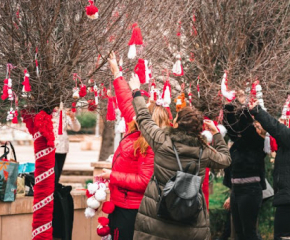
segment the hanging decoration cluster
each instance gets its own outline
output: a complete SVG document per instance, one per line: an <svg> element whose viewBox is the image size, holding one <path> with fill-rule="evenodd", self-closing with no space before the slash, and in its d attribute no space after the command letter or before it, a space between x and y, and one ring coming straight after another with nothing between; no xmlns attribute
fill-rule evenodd
<svg viewBox="0 0 290 240"><path fill-rule="evenodd" d="M96 212L100 209L106 214L110 214L114 211L115 207L115 206L112 202L108 201L106 201L107 197L107 193L106 192L107 188L106 185L107 181L101 178L96 178L96 181L93 183L89 183L86 192L87 198L88 196L87 202L87 206L88 206L85 211L85 215L87 218L91 218L95 216ZM106 217L102 216L98 218L99 227L98 225L97 230L97 234L102 237L106 236L110 234L110 229L108 225L110 220Z"/></svg>

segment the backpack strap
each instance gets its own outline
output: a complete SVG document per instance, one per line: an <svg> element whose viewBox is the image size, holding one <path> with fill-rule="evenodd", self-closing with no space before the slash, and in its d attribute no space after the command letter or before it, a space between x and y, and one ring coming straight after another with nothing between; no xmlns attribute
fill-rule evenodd
<svg viewBox="0 0 290 240"><path fill-rule="evenodd" d="M201 147L199 151L199 156L197 170L195 174L196 175L198 175L200 168L200 163L203 152L203 148ZM195 161L193 161L189 163L185 168L184 172L188 172L188 171L191 166Z"/></svg>
<svg viewBox="0 0 290 240"><path fill-rule="evenodd" d="M178 153L175 146L173 142L172 141L174 151L176 156L176 158L180 171L184 171L183 170L179 157Z"/></svg>

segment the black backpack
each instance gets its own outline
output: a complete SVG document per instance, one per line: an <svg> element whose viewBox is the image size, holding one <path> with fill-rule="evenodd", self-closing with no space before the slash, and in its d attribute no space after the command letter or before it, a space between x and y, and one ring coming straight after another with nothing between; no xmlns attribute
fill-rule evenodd
<svg viewBox="0 0 290 240"><path fill-rule="evenodd" d="M70 193L73 187L69 186L63 186L62 184L58 184L55 190L54 195L54 204L53 219L52 223L53 229L53 237L57 238L61 238L63 240L71 240L72 238L73 221L74 217L74 206L73 199Z"/></svg>
<svg viewBox="0 0 290 240"><path fill-rule="evenodd" d="M159 198L157 204L157 213L158 217L169 219L176 221L185 222L190 222L195 220L197 215L203 208L203 196L201 190L201 179L198 175L200 167L200 162L202 155L204 149L200 148L199 157L197 168L195 175L188 173L187 172L194 161L190 163L186 166L185 170L183 170L176 148L173 143L173 147L176 157L176 158L180 171L177 171L175 176L174 176L168 181L164 187L162 192L157 181L156 177L154 177L154 182L155 180L157 186Z"/></svg>

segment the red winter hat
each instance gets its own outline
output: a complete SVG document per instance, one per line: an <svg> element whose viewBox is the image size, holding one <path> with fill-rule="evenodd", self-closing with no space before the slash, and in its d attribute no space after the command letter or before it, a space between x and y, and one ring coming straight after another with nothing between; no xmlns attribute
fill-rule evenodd
<svg viewBox="0 0 290 240"><path fill-rule="evenodd" d="M115 207L114 203L110 202L112 201L107 201L105 202L104 202L102 207L102 211L107 214L111 214L115 209Z"/></svg>
<svg viewBox="0 0 290 240"><path fill-rule="evenodd" d="M128 123L132 121L135 115L135 112L132 103L133 100L132 93L127 83L123 77L118 77L120 78L115 79L113 83L114 84L115 94L117 99L119 110L120 110L122 115L124 118L126 123Z"/></svg>
<svg viewBox="0 0 290 240"><path fill-rule="evenodd" d="M141 84L147 83L146 82L145 67L145 60L143 59L138 59L138 62L134 69L134 71L138 76Z"/></svg>

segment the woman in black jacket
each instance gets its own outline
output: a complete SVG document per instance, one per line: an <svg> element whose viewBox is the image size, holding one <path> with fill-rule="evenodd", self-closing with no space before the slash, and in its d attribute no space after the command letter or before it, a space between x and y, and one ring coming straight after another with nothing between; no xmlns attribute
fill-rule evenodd
<svg viewBox="0 0 290 240"><path fill-rule="evenodd" d="M226 105L224 109L224 124L228 131L228 135L234 143L230 149L230 153L232 158L232 172L231 174L232 190L230 201L231 209L235 230L239 240L258 240L259 238L257 234L256 226L258 215L262 202L262 190L266 188L264 173L264 162L265 154L263 150L264 146L264 139L258 135L253 124L253 120L248 110L238 102L233 102L235 103Z"/></svg>
<svg viewBox="0 0 290 240"><path fill-rule="evenodd" d="M269 134L275 138L278 144L278 150L276 156L274 168L274 197L273 204L276 208L275 218L274 225L274 239L279 240L283 237L290 237L290 129L283 124L282 124L277 120L261 108L257 103L250 104L250 112L255 118Z"/></svg>

